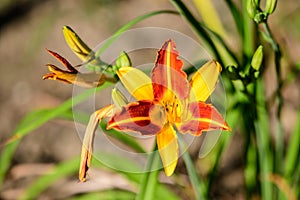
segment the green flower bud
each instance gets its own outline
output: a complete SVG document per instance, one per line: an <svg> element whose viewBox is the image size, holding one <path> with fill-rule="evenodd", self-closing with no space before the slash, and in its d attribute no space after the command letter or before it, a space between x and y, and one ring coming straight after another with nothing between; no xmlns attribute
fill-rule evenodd
<svg viewBox="0 0 300 200"><path fill-rule="evenodd" d="M251 63L252 68L256 70L257 71L259 71L260 67L262 63L263 57L263 47L261 44L256 50L252 58Z"/></svg>
<svg viewBox="0 0 300 200"><path fill-rule="evenodd" d="M253 19L254 19L255 16L257 12L257 5L255 0L247 0L246 2L246 6L247 12L250 18Z"/></svg>
<svg viewBox="0 0 300 200"><path fill-rule="evenodd" d="M266 13L271 14L273 13L276 7L277 1L278 0L266 0L265 11Z"/></svg>
<svg viewBox="0 0 300 200"><path fill-rule="evenodd" d="M120 55L117 59L116 61L116 65L117 69L121 68L122 67L130 67L131 65L131 61L127 53L123 51L122 51Z"/></svg>
<svg viewBox="0 0 300 200"><path fill-rule="evenodd" d="M128 102L126 98L118 89L114 88L112 91L112 99L115 105L119 108L128 104Z"/></svg>

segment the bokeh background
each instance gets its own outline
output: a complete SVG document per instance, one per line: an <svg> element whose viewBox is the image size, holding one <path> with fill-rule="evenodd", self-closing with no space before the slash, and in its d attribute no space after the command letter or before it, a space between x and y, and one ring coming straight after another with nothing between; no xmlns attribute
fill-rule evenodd
<svg viewBox="0 0 300 200"><path fill-rule="evenodd" d="M55 107L71 97L73 86L52 81L43 81L42 76L47 72L46 63L58 63L45 51L45 47L63 55L73 64L79 64L80 60L74 55L65 43L62 32L62 27L67 24L74 29L90 47L94 47L101 42L109 37L123 25L136 17L151 11L166 9L176 10L168 0L146 0L142 1L134 0L67 0L63 1L55 0L0 0L0 7L0 128L0 142L5 141L14 131L21 119L32 110ZM81 143L73 123L62 120L52 120L23 138L14 156L13 162L4 184L0 190L0 199L16 199L26 187L31 182L39 175L44 173L56 163L80 155ZM270 18L269 22L275 36L282 48L284 56L283 63L287 65L299 62L300 46L300 1L288 0L278 2L276 11ZM224 155L220 167L219 182L215 190L215 195L221 199L244 199L245 191L243 191L243 166L241 166L242 155L239 149L243 142L243 137L237 132L233 132L230 146ZM78 184L76 179L60 181L41 195L40 199L66 198L77 193L113 188L123 188L134 190L128 182L118 175L107 172L99 171L94 175L102 179L100 183L88 183L84 186ZM286 132L290 133L295 124L296 110L299 106L300 88L299 90L300 78L299 75L294 82L284 89L284 96L287 101L283 111L283 119ZM159 15L138 23L135 27L162 27L177 30L197 40L196 36L185 21L178 16L170 15ZM215 0L214 2L228 34L228 43L234 48L237 42L234 37L235 33L233 22L223 1ZM267 94L271 95L274 90L274 77L270 77L267 87ZM185 1L193 12L198 13L191 1ZM179 194L184 198L185 194Z"/></svg>

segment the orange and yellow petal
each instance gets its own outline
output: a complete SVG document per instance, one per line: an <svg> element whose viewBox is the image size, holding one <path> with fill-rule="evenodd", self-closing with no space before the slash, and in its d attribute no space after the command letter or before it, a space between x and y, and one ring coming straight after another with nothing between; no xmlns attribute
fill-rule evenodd
<svg viewBox="0 0 300 200"><path fill-rule="evenodd" d="M113 113L113 111L115 107L113 105L109 105L97 111L91 115L90 119L85 132L82 147L81 154L81 158L79 172L79 180L83 182L85 181L85 178L91 162L93 149L93 144L95 133L97 129L99 122L103 119L101 118L110 117Z"/></svg>
<svg viewBox="0 0 300 200"><path fill-rule="evenodd" d="M173 174L176 167L178 161L179 151L177 136L175 131L171 124L166 124L162 130L157 134L157 142L158 148L161 158L164 168L166 176L170 176Z"/></svg>
<svg viewBox="0 0 300 200"><path fill-rule="evenodd" d="M181 132L185 133L188 132L194 135L201 135L202 131L219 130L230 130L230 128L227 124L222 116L217 110L215 107L210 104L208 104L201 102L191 102L188 107L188 118L187 118L183 121L182 122L179 128Z"/></svg>
<svg viewBox="0 0 300 200"><path fill-rule="evenodd" d="M123 84L128 91L132 96L136 98L137 101L142 100L153 100L153 92L151 80L145 73L138 69L131 67L121 67L117 72L117 74Z"/></svg>
<svg viewBox="0 0 300 200"><path fill-rule="evenodd" d="M43 76L43 79L56 80L71 84L74 83L77 75L77 72L71 72L63 70L53 65L47 63L48 69L51 73L49 73Z"/></svg>
<svg viewBox="0 0 300 200"><path fill-rule="evenodd" d="M175 96L180 100L185 98L188 96L189 88L189 84L187 80L187 76L182 69L183 63L178 57L178 52L176 48L175 42L171 40L167 40L158 52L157 58L155 64L155 66L152 71L151 78L153 86L154 98L158 100L163 100L161 99L167 100L171 99Z"/></svg>
<svg viewBox="0 0 300 200"><path fill-rule="evenodd" d="M122 131L131 131L140 132L141 134L150 135L157 134L162 128L164 124L166 119L163 107L159 104L152 101L148 101L144 100L145 101L141 101L130 103L126 106L123 107L121 111L115 113L108 123L107 128L112 129L113 128Z"/></svg>
<svg viewBox="0 0 300 200"><path fill-rule="evenodd" d="M66 83L71 84L77 85L83 87L89 88L93 87L97 87L103 84L104 84L107 79L107 77L103 74L89 73L87 74L71 72L59 69L59 68L53 65L49 64L48 63L48 68L51 73L49 73L43 76L43 79L56 80Z"/></svg>
<svg viewBox="0 0 300 200"><path fill-rule="evenodd" d="M220 73L222 69L221 65L216 61L212 60L203 65L193 76L190 82L191 89L190 92L190 101L200 101L205 102L212 93L214 90Z"/></svg>

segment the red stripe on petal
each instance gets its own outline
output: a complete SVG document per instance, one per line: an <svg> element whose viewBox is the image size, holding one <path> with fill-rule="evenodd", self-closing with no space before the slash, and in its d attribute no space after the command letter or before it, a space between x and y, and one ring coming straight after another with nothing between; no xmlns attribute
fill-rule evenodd
<svg viewBox="0 0 300 200"><path fill-rule="evenodd" d="M69 60L67 60L63 57L57 53L50 50L46 49L50 55L51 54L53 56L65 66L70 72L74 73L78 73L78 71L67 61Z"/></svg>
<svg viewBox="0 0 300 200"><path fill-rule="evenodd" d="M188 132L195 135L199 135L203 132L201 131L218 130L230 130L230 128L226 123L224 119L221 114L217 111L217 109L210 104L208 104L201 102L191 102L188 107L189 116L185 122L181 124L180 129L183 133Z"/></svg>
<svg viewBox="0 0 300 200"><path fill-rule="evenodd" d="M152 71L152 75L151 79L152 79L154 98L158 100L165 98L164 96L168 91L172 91L179 99L183 99L187 97L189 90L189 84L187 80L187 76L182 69L183 63L178 57L178 52L176 49L176 45L174 41L168 39L164 44L158 52L157 58L155 64L155 66Z"/></svg>
<svg viewBox="0 0 300 200"><path fill-rule="evenodd" d="M140 101L131 103L124 107L123 107L121 111L116 113L115 114L108 123L107 129L113 128L122 131L132 131L139 132L146 135L155 134L159 132L163 126L166 118L164 112L161 105L151 101Z"/></svg>

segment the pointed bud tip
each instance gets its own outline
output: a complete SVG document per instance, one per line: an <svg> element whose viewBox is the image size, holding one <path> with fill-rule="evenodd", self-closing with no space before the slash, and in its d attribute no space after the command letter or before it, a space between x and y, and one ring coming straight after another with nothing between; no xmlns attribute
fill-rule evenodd
<svg viewBox="0 0 300 200"><path fill-rule="evenodd" d="M54 79L55 75L54 73L49 73L51 74L47 74L42 77L43 80L50 79Z"/></svg>
<svg viewBox="0 0 300 200"><path fill-rule="evenodd" d="M232 130L227 123L225 123L223 129L223 130L231 132Z"/></svg>
<svg viewBox="0 0 300 200"><path fill-rule="evenodd" d="M63 31L68 31L66 30L73 31L72 28L66 25L63 26Z"/></svg>
<svg viewBox="0 0 300 200"><path fill-rule="evenodd" d="M212 63L217 66L219 72L223 71L222 70L222 67L220 63L217 61L213 59L214 60L209 61Z"/></svg>

